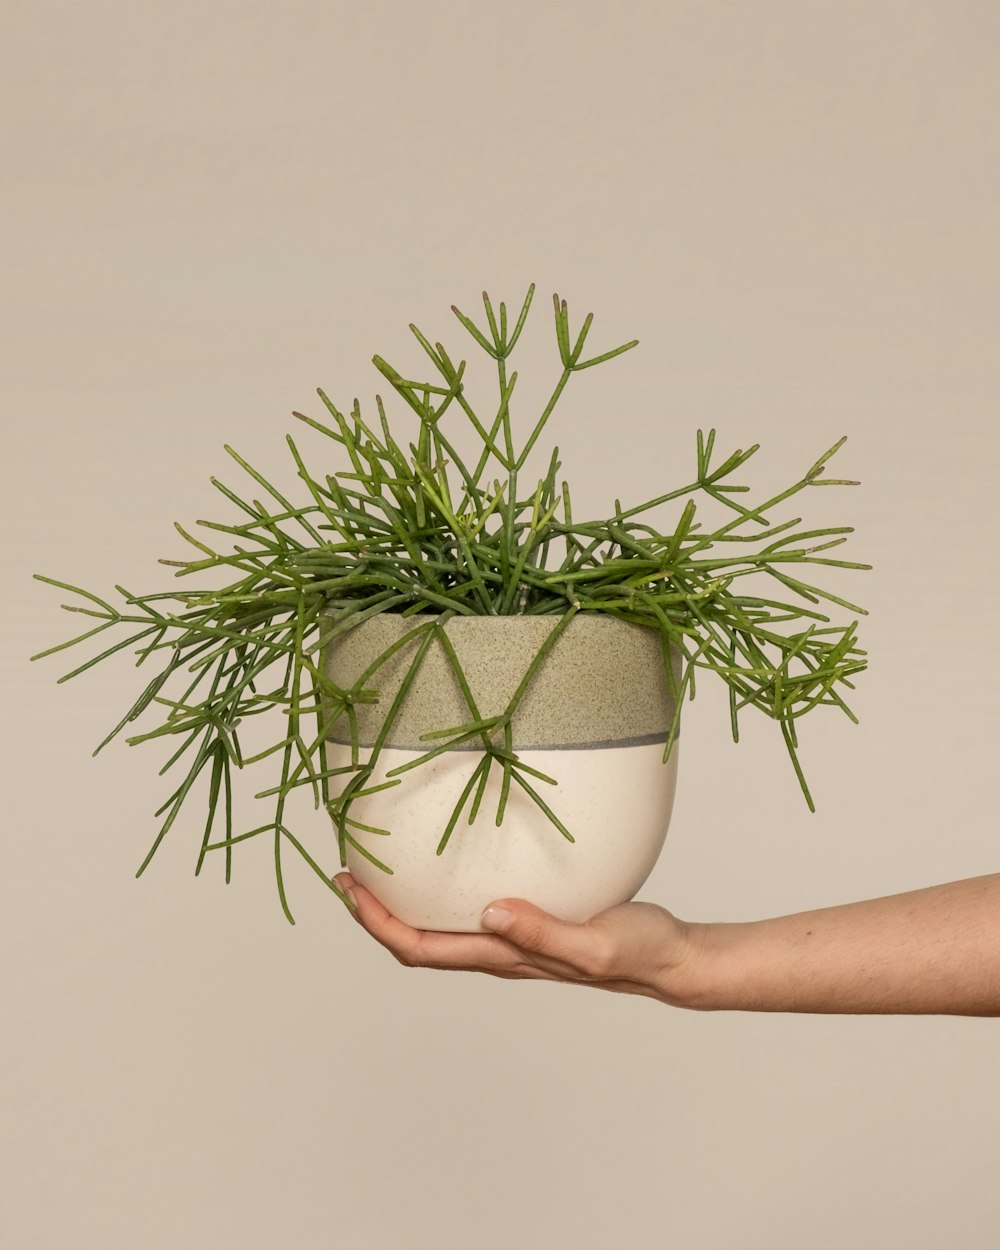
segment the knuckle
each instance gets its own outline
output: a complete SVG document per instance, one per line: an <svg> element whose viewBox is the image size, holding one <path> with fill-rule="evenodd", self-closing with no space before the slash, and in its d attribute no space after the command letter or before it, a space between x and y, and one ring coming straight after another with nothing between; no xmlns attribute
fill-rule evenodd
<svg viewBox="0 0 1000 1250"><path fill-rule="evenodd" d="M439 962L436 958L432 947L427 943L424 933L414 933L401 947L402 961L407 967L416 968L433 968L439 966Z"/></svg>
<svg viewBox="0 0 1000 1250"><path fill-rule="evenodd" d="M525 948L535 952L544 953L550 945L546 928L536 920L527 919L523 922L517 938L519 944Z"/></svg>
<svg viewBox="0 0 1000 1250"><path fill-rule="evenodd" d="M582 959L583 970L587 976L593 979L605 979L613 973L615 962L613 949L605 940L598 940Z"/></svg>

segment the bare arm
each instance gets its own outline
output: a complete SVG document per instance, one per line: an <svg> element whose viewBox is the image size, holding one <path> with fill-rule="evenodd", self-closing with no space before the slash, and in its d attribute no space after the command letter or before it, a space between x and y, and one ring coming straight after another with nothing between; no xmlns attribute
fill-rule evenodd
<svg viewBox="0 0 1000 1250"><path fill-rule="evenodd" d="M688 1005L703 1008L835 1013L926 1013L1000 1016L1000 873L879 898L750 923L692 925L692 938L699 951L696 964L704 971Z"/></svg>
<svg viewBox="0 0 1000 1250"><path fill-rule="evenodd" d="M358 921L405 965L478 971L501 977L559 980L652 997L667 1004L701 1010L738 1010L829 1013L1000 1015L1000 873L875 899L747 923L687 923L652 903L628 903L599 914L582 926L562 921L519 899L500 900L484 913L485 934L446 934L413 930L389 914L368 891L343 873L337 882L353 893Z"/></svg>

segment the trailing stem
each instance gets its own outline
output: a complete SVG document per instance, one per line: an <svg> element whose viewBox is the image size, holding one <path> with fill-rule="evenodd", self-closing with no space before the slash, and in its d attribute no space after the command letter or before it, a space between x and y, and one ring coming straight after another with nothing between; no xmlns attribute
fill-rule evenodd
<svg viewBox="0 0 1000 1250"><path fill-rule="evenodd" d="M811 811L815 806L799 760L798 721L817 706L834 706L856 721L843 695L868 662L857 642L857 619L836 626L822 608L833 604L859 617L866 609L819 586L802 566L867 569L872 566L819 554L846 543L851 526L800 527L803 518L771 519L774 510L810 487L858 483L824 476L845 438L836 441L792 484L754 505L733 475L760 449L758 443L714 461L716 430L696 432L694 473L685 484L591 521L574 516L568 483L558 481L559 448L551 449L542 476L532 477L526 467L571 376L631 350L637 339L581 360L593 313L572 337L566 300L553 296L555 339L561 365L551 396L518 446L512 412L518 374L507 369L533 300L532 283L511 332L504 302L496 310L484 291L485 329L453 306L457 320L497 365L498 399L478 413L466 393L466 364L410 326L439 378L406 377L377 354L372 361L415 423L415 437L394 429L377 394L377 421L364 420L357 398L348 414L319 390L325 418L293 414L316 435L335 444L342 467L334 473L312 471L291 435L286 441L306 498L295 504L228 445L225 450L267 499L245 498L215 478L210 481L237 511L226 521L198 520L205 538L176 525L191 558L163 560L179 579L210 570L223 576L216 589L179 588L140 596L115 586L122 603L38 573L35 577L79 599L62 607L88 619L82 632L31 657L37 660L112 632L117 640L58 678L66 682L116 654L133 651L136 667L160 665L129 709L97 746L97 752L150 709L161 715L155 727L127 738L129 744L161 739L179 742L160 773L185 760L186 772L156 814L166 816L138 871L144 872L203 773L208 809L194 869L198 873L211 852L223 850L227 882L236 845L270 834L278 896L290 922L284 852L290 847L335 894L339 889L288 824L285 804L302 785L334 821L341 864L349 847L391 872L367 842L386 833L351 814L354 804L446 751L478 743L481 748L438 843L440 855L454 837L463 813L474 823L494 767L502 772L496 823L502 823L513 784L522 789L563 837L573 838L532 782L555 783L518 757L513 729L519 703L564 630L578 614L600 614L658 631L674 711L663 754L669 756L699 671L709 670L728 685L730 732L739 741L739 714L751 708L778 722L798 784ZM445 627L456 615L524 615L557 617L504 712L483 717ZM375 782L376 765L430 646L442 646L469 712L466 722L427 734L427 751ZM347 631L386 611L413 619L413 629L376 658L351 689L341 688L324 670L324 651ZM234 832L232 776L275 755L281 775L256 796L275 800L271 820L250 830ZM358 706L378 698L380 668L404 645L415 648L402 685L371 745L358 739ZM242 750L238 731L245 720L268 711L279 730L269 745L250 757ZM327 768L325 746L333 725L344 718L351 730L350 764ZM458 453L455 426L469 423L480 448L469 463ZM700 519L696 495L724 509L726 519L711 529ZM681 509L671 528L659 529L652 513L670 503Z"/></svg>

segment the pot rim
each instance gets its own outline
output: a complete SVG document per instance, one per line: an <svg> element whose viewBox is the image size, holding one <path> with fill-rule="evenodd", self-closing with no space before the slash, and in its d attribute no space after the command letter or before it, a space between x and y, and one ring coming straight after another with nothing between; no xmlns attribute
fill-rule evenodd
<svg viewBox="0 0 1000 1250"><path fill-rule="evenodd" d="M497 624L519 622L550 622L554 625L565 618L569 612L558 613L468 614L458 613L447 620L446 629L455 626L462 628L468 623L492 622ZM580 609L566 628L571 629L579 623L607 625L648 629L657 633L662 632L656 624L625 620L613 614L596 610ZM405 616L401 613L387 610L367 617L353 628L359 628L372 622L387 619L395 620L407 625L413 622L420 624L432 619L441 619L445 612L422 612ZM334 608L325 607L320 612L321 616L335 615Z"/></svg>

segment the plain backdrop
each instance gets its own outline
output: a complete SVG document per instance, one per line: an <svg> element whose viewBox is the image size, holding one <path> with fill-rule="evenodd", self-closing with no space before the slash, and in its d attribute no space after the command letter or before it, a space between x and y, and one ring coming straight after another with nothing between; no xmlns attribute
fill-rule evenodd
<svg viewBox="0 0 1000 1250"><path fill-rule="evenodd" d="M677 801L664 855L642 893L690 920L757 919L997 870L997 557L1000 6L989 2L405 3L7 2L2 6L3 542L3 1244L15 1250L261 1250L356 1246L379 1250L633 1250L991 1250L998 1242L998 1024L990 1019L698 1014L579 988L404 969L364 934L303 864L288 862L294 929L278 908L269 843L238 847L230 887L217 860L194 879L202 799L196 797L141 880L133 880L172 784L156 744L91 751L146 684L128 657L55 684L96 646L27 661L78 630L35 571L106 594L174 589L165 559L190 554L172 523L235 517L208 479L250 485L223 445L293 485L288 431L326 472L348 467L289 413L322 414L317 387L373 416L376 392L406 421L370 358L381 353L406 376L430 374L409 322L468 363L485 411L494 403L496 376L450 306L484 324L482 289L514 310L537 283L521 346L515 424L524 432L559 377L551 293L567 299L573 331L593 312L587 355L639 338L636 350L571 379L550 423L579 514L602 515L690 480L697 428L717 428L720 454L761 442L742 479L762 493L789 485L843 433L835 474L863 485L810 492L775 518L857 527L839 554L875 566L824 581L868 610L859 631L871 663L850 700L860 724L822 707L802 722L802 759L819 811L808 813L775 723L754 712L733 744L724 689L705 681L685 715ZM328 831L306 800L295 824L331 871L337 866ZM259 781L240 790L239 820L260 824Z"/></svg>

